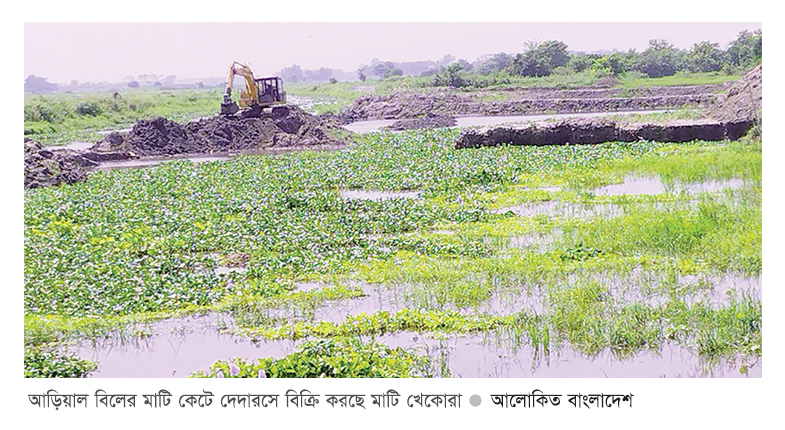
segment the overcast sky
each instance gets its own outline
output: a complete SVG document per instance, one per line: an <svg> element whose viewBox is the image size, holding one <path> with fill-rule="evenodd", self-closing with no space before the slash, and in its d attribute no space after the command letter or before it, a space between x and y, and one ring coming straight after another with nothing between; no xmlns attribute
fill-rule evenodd
<svg viewBox="0 0 785 430"><path fill-rule="evenodd" d="M527 41L560 40L567 44L570 51L579 51L645 49L650 39L666 39L679 48L689 48L695 43L707 40L718 43L723 50L743 30L761 29L761 23L24 23L24 74L48 77L50 82L67 83L72 80L117 82L129 75L136 77L141 74L174 75L181 78L223 77L229 63L234 60L251 65L256 75L269 75L285 67L297 64L306 69L325 67L352 71L376 58L385 61L437 60L448 54L471 61L484 54L522 52Z"/></svg>

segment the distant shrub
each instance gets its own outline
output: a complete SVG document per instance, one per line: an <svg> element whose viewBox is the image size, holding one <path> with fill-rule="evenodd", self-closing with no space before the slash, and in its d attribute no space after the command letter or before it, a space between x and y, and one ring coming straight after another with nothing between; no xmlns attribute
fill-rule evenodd
<svg viewBox="0 0 785 430"><path fill-rule="evenodd" d="M76 109L76 114L84 116L95 116L100 115L101 111L97 104L91 103L80 103Z"/></svg>

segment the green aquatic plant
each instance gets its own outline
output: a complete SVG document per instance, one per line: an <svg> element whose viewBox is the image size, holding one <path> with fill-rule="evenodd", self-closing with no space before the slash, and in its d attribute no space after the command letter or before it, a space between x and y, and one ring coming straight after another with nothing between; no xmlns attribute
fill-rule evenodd
<svg viewBox="0 0 785 430"><path fill-rule="evenodd" d="M97 363L79 358L70 354L60 352L56 350L48 350L37 347L25 348L24 365L24 377L29 378L82 378L86 377L98 367Z"/></svg>
<svg viewBox="0 0 785 430"><path fill-rule="evenodd" d="M307 342L300 347L298 351L279 359L271 358L264 358L252 361L236 358L230 361L218 361L206 371L195 372L191 377L230 378L390 378L433 377L429 357L416 355L399 348L391 348L385 345L372 342L363 343L359 338L344 338L340 339L320 340Z"/></svg>
<svg viewBox="0 0 785 430"><path fill-rule="evenodd" d="M152 168L91 173L87 183L25 191L24 277L25 341L26 346L99 338L124 327L131 337L137 322L191 312L214 311L231 313L240 334L269 339L330 339L407 332L453 335L500 333L515 344L532 346L539 357L549 357L562 343L588 355L610 350L620 358L672 342L706 357L760 356L760 298L748 297L725 303L694 301L694 297L710 290L716 275L759 277L762 268L761 143L751 138L726 143L694 142L667 144L647 141L598 145L453 149L456 129L361 135L347 151L251 156L200 164L180 160ZM402 299L393 311L356 315L335 323L316 320L317 311L366 297L365 284ZM594 187L615 184L635 175L660 177L667 191L658 195L600 195ZM676 192L675 184L732 178L742 183L736 188L693 194ZM417 192L380 200L345 197L344 190ZM533 216L518 215L509 207L552 203L556 209ZM297 291L298 282L319 282L319 289ZM682 282L684 276L696 276L700 281Z"/></svg>

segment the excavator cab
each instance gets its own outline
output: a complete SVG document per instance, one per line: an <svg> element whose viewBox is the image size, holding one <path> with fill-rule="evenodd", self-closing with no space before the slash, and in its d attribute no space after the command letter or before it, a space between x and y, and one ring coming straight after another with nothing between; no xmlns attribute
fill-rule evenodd
<svg viewBox="0 0 785 430"><path fill-rule="evenodd" d="M232 115L244 108L241 117L258 117L264 108L274 105L286 103L286 95L283 89L282 81L280 77L273 77L256 79L248 66L235 62L233 62L230 66L226 84L226 88L221 106L221 113L225 115ZM232 101L231 97L234 75L239 75L246 79L246 87L244 91L240 91L238 102Z"/></svg>
<svg viewBox="0 0 785 430"><path fill-rule="evenodd" d="M258 90L258 103L261 105L269 105L281 103L286 103L286 96L283 88L282 79L279 77L270 77L268 78L255 79Z"/></svg>

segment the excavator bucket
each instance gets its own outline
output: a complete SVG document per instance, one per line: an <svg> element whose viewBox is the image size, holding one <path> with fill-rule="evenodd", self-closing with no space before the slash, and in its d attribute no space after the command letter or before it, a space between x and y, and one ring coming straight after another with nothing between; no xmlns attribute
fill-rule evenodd
<svg viewBox="0 0 785 430"><path fill-rule="evenodd" d="M231 115L239 111L239 107L238 106L235 102L231 101L232 102L225 103L221 103L221 114L226 115Z"/></svg>
<svg viewBox="0 0 785 430"><path fill-rule="evenodd" d="M227 87L221 105L221 114L226 115L231 115L239 111L239 107L236 102L232 101L231 96L231 88Z"/></svg>

